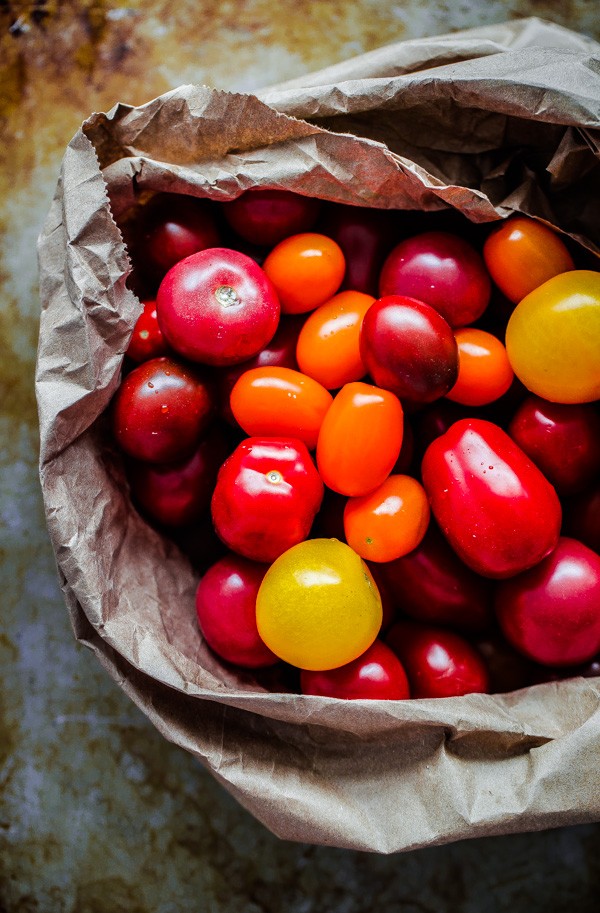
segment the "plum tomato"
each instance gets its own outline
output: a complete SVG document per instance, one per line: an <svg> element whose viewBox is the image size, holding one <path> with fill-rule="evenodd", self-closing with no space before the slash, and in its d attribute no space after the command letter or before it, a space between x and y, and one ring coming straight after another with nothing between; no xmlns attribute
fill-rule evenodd
<svg viewBox="0 0 600 913"><path fill-rule="evenodd" d="M458 556L475 572L491 578L504 578L520 573L542 560L557 544L561 523L561 506L554 488L506 432L492 423L481 419L465 419L457 422L444 434L432 442L425 454L422 463L422 480L429 497L432 511L443 533Z"/></svg>
<svg viewBox="0 0 600 913"><path fill-rule="evenodd" d="M220 236L214 218L211 202L181 194L169 193L159 193L149 202L143 211L141 232L142 236L141 243L145 263L161 277L179 261L201 250L218 247L220 243Z"/></svg>
<svg viewBox="0 0 600 913"><path fill-rule="evenodd" d="M323 233L334 240L341 247L346 263L346 270L341 288L375 296L378 294L379 275L385 258L393 246L396 233L396 214L386 210L377 210L355 206L330 204L326 212L322 225Z"/></svg>
<svg viewBox="0 0 600 913"><path fill-rule="evenodd" d="M600 272L588 270L573 270L551 278L522 299L511 315L506 330L506 346L509 359L514 372L528 390L547 400L562 403L582 403L600 399Z"/></svg>
<svg viewBox="0 0 600 913"><path fill-rule="evenodd" d="M345 260L341 249L332 239L317 233L300 233L287 238L279 243L269 254L265 260L263 266L265 272L274 285L280 300L282 313L304 313L311 311L331 298L339 290L345 271Z"/></svg>
<svg viewBox="0 0 600 913"><path fill-rule="evenodd" d="M430 511L426 493L418 481L407 475L390 475L378 488L366 495L349 498L344 511L345 540L363 559L375 562L390 562L410 552L418 546L426 532L430 516Z"/></svg>
<svg viewBox="0 0 600 913"><path fill-rule="evenodd" d="M412 698L436 698L458 696L473 693L489 693L489 678L485 662L474 646L458 634L438 627L402 621L393 625L386 636L385 641L399 658L407 674Z"/></svg>
<svg viewBox="0 0 600 913"><path fill-rule="evenodd" d="M600 556L576 540L561 536L554 551L534 567L513 579L504 581L498 585L496 593L496 610L504 635L520 652L539 663L552 666L567 666L589 661L600 651Z"/></svg>
<svg viewBox="0 0 600 913"><path fill-rule="evenodd" d="M255 563L234 554L228 554L209 568L200 581L196 593L196 612L200 629L210 648L222 659L244 668L260 668L278 663L278 658L268 649L259 636L256 624L256 598L266 570L265 565Z"/></svg>
<svg viewBox="0 0 600 913"><path fill-rule="evenodd" d="M270 437L294 437L303 441L310 450L315 448L323 419L333 401L331 394L317 381L300 372L288 368L263 367L247 370L237 381L230 395L230 406L234 417L240 426L248 435Z"/></svg>
<svg viewBox="0 0 600 913"><path fill-rule="evenodd" d="M214 411L214 396L208 383L196 369L164 355L143 363L130 372L120 385L113 400L113 429L117 443L128 455L140 460L157 463L183 460L190 456L211 423Z"/></svg>
<svg viewBox="0 0 600 913"><path fill-rule="evenodd" d="M221 204L221 210L227 222L240 237L253 244L272 247L287 237L311 230L316 222L321 208L321 201L315 198L307 197L287 190L272 188L251 188L236 199Z"/></svg>
<svg viewBox="0 0 600 913"><path fill-rule="evenodd" d="M242 441L220 469L211 504L212 517L216 532L225 544L233 551L252 560L270 563L290 547L306 539L323 497L323 484L304 443L297 439L286 439L250 437Z"/></svg>
<svg viewBox="0 0 600 913"><path fill-rule="evenodd" d="M452 328L473 324L483 313L489 303L491 292L491 282L482 258L472 245L461 237L448 232L432 231L420 234L399 243L389 254L382 268L379 286L379 296L398 295L412 297L429 305L441 314Z"/></svg>
<svg viewBox="0 0 600 913"><path fill-rule="evenodd" d="M367 565L347 544L332 539L311 539L300 543L284 552L268 569L258 593L256 605L257 626L261 638L277 656L296 667L316 671L336 668L357 659L374 641L381 627L382 615L381 599Z"/></svg>
<svg viewBox="0 0 600 913"><path fill-rule="evenodd" d="M347 383L360 380L367 373L360 354L360 332L364 316L375 300L372 296L354 291L345 291L339 293L311 313L306 320L298 336L297 359L301 370L330 390L338 389Z"/></svg>
<svg viewBox="0 0 600 913"><path fill-rule="evenodd" d="M517 410L508 427L509 434L554 486L560 496L571 495L582 491L591 484L600 473L600 415L593 404L566 404L552 403L530 394Z"/></svg>
<svg viewBox="0 0 600 913"><path fill-rule="evenodd" d="M157 296L157 314L160 327L165 337L174 350L192 361L221 366L243 362L257 354L275 335L280 315L280 306L274 287L261 268L249 256L224 248L212 248L188 257L171 268L160 285Z"/></svg>
<svg viewBox="0 0 600 913"><path fill-rule="evenodd" d="M518 215L509 218L489 235L484 245L483 254L487 268L495 284L510 301L517 303L536 288L554 276L574 269L574 263L563 241L553 230L541 223L524 216Z"/></svg>
<svg viewBox="0 0 600 913"><path fill-rule="evenodd" d="M435 309L420 301L400 295L389 295L379 299L369 308L364 317L360 334L360 354L369 374L377 385L394 393L403 401L422 404L430 403L447 393L455 384L458 374L458 348L452 329L446 321Z"/></svg>
<svg viewBox="0 0 600 913"><path fill-rule="evenodd" d="M302 670L300 678L302 694L342 699L395 700L401 700L410 698L408 681L404 670L398 658L388 646L377 638L372 645L359 657L346 665L331 670L317 671Z"/></svg>
<svg viewBox="0 0 600 913"><path fill-rule="evenodd" d="M458 351L458 377L455 384L446 395L448 399L469 406L482 406L497 400L509 390L514 376L504 345L492 334L474 327L464 327L456 330L455 335Z"/></svg>
<svg viewBox="0 0 600 913"><path fill-rule="evenodd" d="M156 309L156 303L153 299L142 302L143 310L134 327L126 353L131 360L139 364L152 358L159 357L170 353L169 347L159 327Z"/></svg>
<svg viewBox="0 0 600 913"><path fill-rule="evenodd" d="M325 484L338 493L350 496L364 495L378 487L390 473L400 453L403 434L403 411L400 402L393 393L362 382L353 382L345 385L337 394L323 420L318 438L316 455L319 472Z"/></svg>

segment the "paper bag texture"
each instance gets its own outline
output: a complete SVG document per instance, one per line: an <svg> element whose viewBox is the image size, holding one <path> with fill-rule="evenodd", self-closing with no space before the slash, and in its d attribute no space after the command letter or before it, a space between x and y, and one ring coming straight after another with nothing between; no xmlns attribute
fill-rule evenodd
<svg viewBox="0 0 600 913"><path fill-rule="evenodd" d="M283 838L387 853L469 837L538 829L600 819L600 679L574 679L502 695L396 702L343 701L266 691L251 677L222 667L201 640L194 616L195 571L177 547L147 525L131 506L120 458L113 445L104 412L119 383L122 358L142 305L125 284L131 266L116 222L146 191L170 191L227 201L251 186L282 187L328 200L386 209L458 210L474 222L489 222L521 210L555 226L595 253L600 240L600 46L586 38L534 19L390 46L254 96L186 85L136 109L119 103L107 114L91 115L66 149L56 194L39 243L42 305L37 380L41 441L41 476L48 526L76 637L93 649L101 663L165 736L195 755L242 805Z"/></svg>

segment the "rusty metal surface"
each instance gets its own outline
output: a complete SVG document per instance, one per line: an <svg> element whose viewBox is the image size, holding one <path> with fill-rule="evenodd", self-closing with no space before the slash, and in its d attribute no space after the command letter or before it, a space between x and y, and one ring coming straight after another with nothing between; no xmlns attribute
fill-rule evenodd
<svg viewBox="0 0 600 913"><path fill-rule="evenodd" d="M137 104L186 81L247 90L291 77L391 41L500 21L513 16L538 15L600 38L597 0L482 2L362 0L296 0L275 5L268 0L198 0L194 3L34 0L28 3L0 1L0 514L0 913L137 913L301 911L483 911L531 909L597 911L600 882L599 826L583 826L535 835L480 840L391 858L281 843L253 820L185 753L166 743L75 641L69 627L46 534L37 476L37 428L33 380L39 306L36 287L35 240L53 191L62 151L82 119L94 110L107 110L117 99Z"/></svg>

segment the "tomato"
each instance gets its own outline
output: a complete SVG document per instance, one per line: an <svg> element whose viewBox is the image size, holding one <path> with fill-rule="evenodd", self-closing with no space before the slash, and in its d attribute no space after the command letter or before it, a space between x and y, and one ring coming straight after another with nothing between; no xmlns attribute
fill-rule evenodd
<svg viewBox="0 0 600 913"><path fill-rule="evenodd" d="M504 638L501 633L494 630L475 642L476 649L483 656L489 675L491 693L505 693L517 690L533 684L533 677L537 670L533 663L512 647Z"/></svg>
<svg viewBox="0 0 600 913"><path fill-rule="evenodd" d="M459 557L476 572L492 578L508 577L521 572L542 560L556 545L561 525L561 506L555 491L540 471L502 429L490 422L478 419L465 419L457 422L444 434L432 442L424 455L422 466L422 480L429 497L433 513L442 531Z"/></svg>
<svg viewBox="0 0 600 913"><path fill-rule="evenodd" d="M290 548L273 563L265 575L257 596L256 615L259 634L272 651L283 660L302 669L321 670L336 668L355 660L373 643L381 626L382 610L379 594L367 566L349 546L336 540L311 539Z"/></svg>
<svg viewBox="0 0 600 913"><path fill-rule="evenodd" d="M212 420L214 412L213 395L207 382L197 370L168 357L159 357L143 363L128 374L116 392L113 402L113 429L118 445L129 455L137 459L156 463L182 460L191 455Z"/></svg>
<svg viewBox="0 0 600 913"><path fill-rule="evenodd" d="M157 296L157 314L160 327L169 344L181 355L193 361L214 365L227 365L243 362L258 353L274 336L279 322L280 308L276 292L261 268L250 258L238 252L223 248L215 248L197 253L176 264L167 274L160 285Z"/></svg>
<svg viewBox="0 0 600 913"><path fill-rule="evenodd" d="M509 390L514 376L504 345L493 335L485 331L471 327L456 329L455 334L458 351L458 377L455 384L446 395L448 399L469 406L481 406L497 400Z"/></svg>
<svg viewBox="0 0 600 913"><path fill-rule="evenodd" d="M373 644L359 657L350 663L332 670L316 671L302 670L301 675L301 690L303 694L342 699L397 700L401 700L410 698L408 682L405 672L398 658L386 644L376 639Z"/></svg>
<svg viewBox="0 0 600 913"><path fill-rule="evenodd" d="M399 658L406 672L413 698L436 698L458 696L473 693L489 693L489 676L483 658L469 642L457 634L434 626L419 625L413 622L396 622L386 636L386 642Z"/></svg>
<svg viewBox="0 0 600 913"><path fill-rule="evenodd" d="M345 536L348 543L362 558L377 562L389 562L410 552L419 545L427 529L430 513L427 495L419 482L407 475L390 475L376 490L360 497L349 498L344 513Z"/></svg>
<svg viewBox="0 0 600 913"><path fill-rule="evenodd" d="M574 263L564 243L556 233L542 223L521 215L517 215L509 218L491 233L484 244L483 255L488 270L493 280L510 301L517 303L532 291L554 276L574 269Z"/></svg>
<svg viewBox="0 0 600 913"><path fill-rule="evenodd" d="M327 302L316 309L306 320L298 338L297 349L297 358L300 369L328 389L339 389L346 383L360 380L367 373L360 352L359 339L363 318L375 299L371 296L356 291L346 291L337 294Z"/></svg>
<svg viewBox="0 0 600 913"><path fill-rule="evenodd" d="M594 551L600 554L600 480L589 488L572 499L566 504L565 517L565 531L568 535L581 541Z"/></svg>
<svg viewBox="0 0 600 913"><path fill-rule="evenodd" d="M365 314L360 335L360 354L369 374L377 385L393 392L401 399L416 403L429 403L447 393L455 383L458 372L458 350L452 329L443 317L432 307L420 301L400 295L388 295L375 302Z"/></svg>
<svg viewBox="0 0 600 913"><path fill-rule="evenodd" d="M272 250L265 260L263 266L264 270L276 289L280 300L282 313L303 313L313 310L331 298L339 290L345 271L345 259L339 246L332 239L317 233L301 233L283 240Z"/></svg>
<svg viewBox="0 0 600 913"><path fill-rule="evenodd" d="M137 321L132 333L126 353L127 356L137 363L143 362L155 357L169 354L169 347L158 324L156 309L156 302L152 300L143 301L143 310Z"/></svg>
<svg viewBox="0 0 600 913"><path fill-rule="evenodd" d="M564 403L581 403L600 399L600 273L588 270L575 270L555 276L526 296L516 307L509 320L506 331L506 344L508 356L514 372L530 391L547 400Z"/></svg>
<svg viewBox="0 0 600 913"><path fill-rule="evenodd" d="M331 394L318 382L300 372L288 368L270 367L248 369L237 381L231 393L230 406L235 419L246 433L253 436L294 437L303 441L310 450L315 448L323 419L333 400Z"/></svg>
<svg viewBox="0 0 600 913"><path fill-rule="evenodd" d="M553 552L533 568L513 579L501 582L496 593L496 611L504 634L515 647L536 662L553 666L567 666L591 660L600 650L600 556L576 540L562 536Z"/></svg>
<svg viewBox="0 0 600 913"><path fill-rule="evenodd" d="M149 202L143 211L140 244L145 264L160 276L164 275L175 263L201 250L217 247L220 243L220 236L214 219L212 206L209 201L174 193L159 193Z"/></svg>
<svg viewBox="0 0 600 913"><path fill-rule="evenodd" d="M225 544L234 552L255 561L271 562L290 547L306 539L323 497L323 485L306 447L300 440L250 437L241 442L220 469L212 499L211 510L216 532Z"/></svg>
<svg viewBox="0 0 600 913"><path fill-rule="evenodd" d="M483 314L490 300L491 284L484 262L476 250L460 236L446 232L429 231L403 241L394 248L388 256L382 268L379 286L380 296L396 295L413 297L429 305L441 314L452 328L472 324Z"/></svg>
<svg viewBox="0 0 600 913"><path fill-rule="evenodd" d="M340 204L336 205L329 205L323 224L323 233L334 240L341 247L347 265L341 288L377 296L379 275L385 258L393 246L397 236L396 213L385 210L377 210Z"/></svg>
<svg viewBox="0 0 600 913"><path fill-rule="evenodd" d="M394 394L362 382L354 382L346 385L339 391L324 418L318 438L316 455L319 472L325 484L338 493L353 496L365 495L379 486L390 473L400 453L403 434L403 412L401 404Z"/></svg>
<svg viewBox="0 0 600 913"><path fill-rule="evenodd" d="M287 237L312 229L318 217L321 206L321 200L300 195L287 190L271 188L251 188L236 199L221 204L221 210L228 223L240 237L253 244L272 247Z"/></svg>

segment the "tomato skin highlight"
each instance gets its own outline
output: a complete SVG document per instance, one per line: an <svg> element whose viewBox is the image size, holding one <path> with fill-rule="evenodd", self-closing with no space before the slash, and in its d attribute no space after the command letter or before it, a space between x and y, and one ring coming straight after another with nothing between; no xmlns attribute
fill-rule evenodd
<svg viewBox="0 0 600 913"><path fill-rule="evenodd" d="M169 347L159 327L156 310L156 302L152 300L143 301L143 311L136 323L130 339L126 354L130 359L138 364L156 357L170 354Z"/></svg>
<svg viewBox="0 0 600 913"><path fill-rule="evenodd" d="M432 511L443 533L458 556L475 572L487 577L498 578L510 577L531 567L552 551L558 540L561 522L561 507L556 492L540 471L502 429L488 421L476 419L465 419L457 422L444 434L431 443L422 460L422 480L429 497Z"/></svg>
<svg viewBox="0 0 600 913"><path fill-rule="evenodd" d="M384 642L378 639L359 657L350 663L332 670L316 671L303 670L300 677L302 694L344 699L395 700L401 700L410 698L408 681L404 670L398 658Z"/></svg>
<svg viewBox="0 0 600 913"><path fill-rule="evenodd" d="M355 498L349 498L344 511L344 526L347 543L364 559L376 562L390 562L410 552L418 546L426 532L430 516L430 511L426 493L418 481L407 475L390 475L379 487L369 494Z"/></svg>

